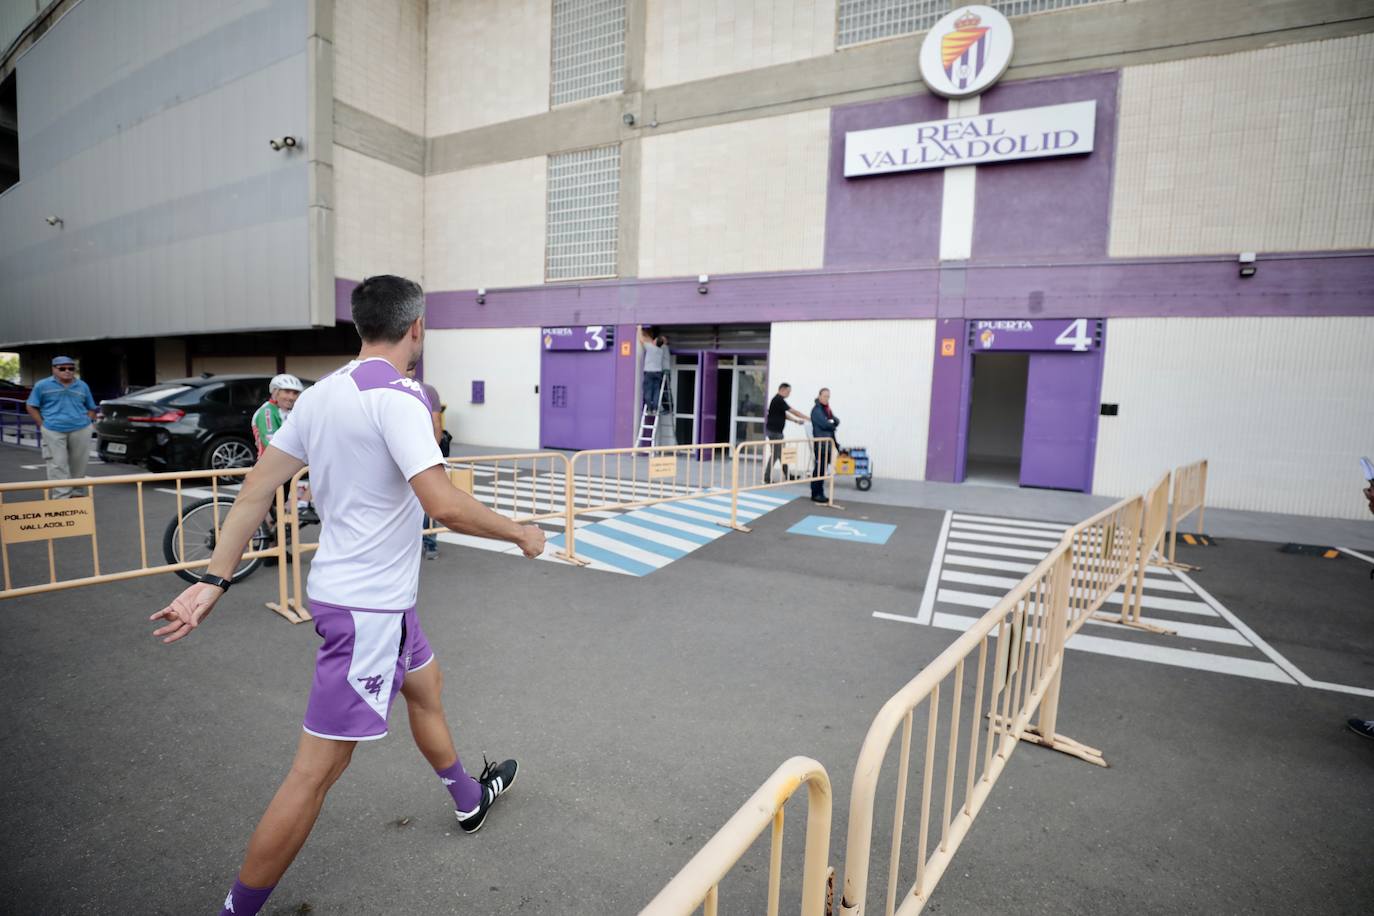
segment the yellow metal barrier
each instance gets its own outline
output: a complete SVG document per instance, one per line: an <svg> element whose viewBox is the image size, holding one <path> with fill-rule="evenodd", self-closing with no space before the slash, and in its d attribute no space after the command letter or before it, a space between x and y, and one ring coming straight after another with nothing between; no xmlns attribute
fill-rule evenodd
<svg viewBox="0 0 1374 916"><path fill-rule="evenodd" d="M1173 476L1172 518L1170 527L1168 561L1172 565L1178 566L1176 559L1176 546L1180 523L1195 511L1197 512L1196 533L1203 533L1208 462L1203 460L1175 469Z"/></svg>
<svg viewBox="0 0 1374 916"><path fill-rule="evenodd" d="M735 465L729 443L707 444L579 451L570 458L568 543L569 553L573 555L574 516L607 511L631 509L663 503L696 499L704 496L731 494Z"/></svg>
<svg viewBox="0 0 1374 916"><path fill-rule="evenodd" d="M1162 635L1175 635L1177 631L1152 621L1143 620L1141 616L1143 587L1147 568L1155 556L1160 556L1168 517L1170 475L1166 472L1158 482L1150 488L1142 499L1143 513L1139 526L1140 533L1135 551L1134 573L1126 584L1120 615L1096 614L1098 618Z"/></svg>
<svg viewBox="0 0 1374 916"><path fill-rule="evenodd" d="M832 813L831 785L825 769L813 759L799 756L785 761L735 814L641 912L641 916L687 916L701 907L706 916L716 916L719 902L719 884L770 824L772 825L767 904L768 916L776 916L779 910L784 805L803 783L809 788L804 863L801 892L801 916L821 916L828 912L828 855Z"/></svg>
<svg viewBox="0 0 1374 916"><path fill-rule="evenodd" d="M741 491L760 490L820 481L826 481L827 498L829 507L840 508L834 504L834 479L837 468L836 449L834 439L813 437L783 440L753 440L739 443L733 448L732 501L731 527L740 531L750 531L738 523L738 496ZM794 479L773 481L768 473L774 460L793 468L801 466L803 455L810 464L810 475Z"/></svg>
<svg viewBox="0 0 1374 916"><path fill-rule="evenodd" d="M454 484L494 511L521 523L558 518L565 524L566 548L555 555L578 565L585 564L573 554L574 539L571 494L571 469L568 457L560 452L540 452L446 458L447 471ZM299 508L293 502L288 518L293 564L291 590L288 606L301 621L312 620L305 598L301 558L319 548L318 542L306 542L301 538ZM297 473L287 487L294 494L309 472L308 466ZM448 530L442 526L430 526L423 533L436 534Z"/></svg>
<svg viewBox="0 0 1374 916"><path fill-rule="evenodd" d="M223 489L225 481L245 477L249 469L136 474L0 484L0 554L3 558L3 599L208 567L210 559L161 564L155 561L163 545L159 529L184 515L188 484L200 483L212 499L212 535L217 541L222 523L221 504L232 502L233 494ZM278 560L278 600L266 606L296 623L287 601L282 493L277 492L275 544L270 549L246 550L242 560L271 557ZM47 582L17 583L10 550L29 551L22 545L44 543L46 548ZM60 571L55 541L69 538L89 539L90 559L75 576ZM148 489L172 488L176 514L154 518L154 561L150 563L146 496ZM109 501L130 498L137 513L137 530L115 530L98 522L98 515L109 514ZM48 493L55 488L87 490L86 496L51 499ZM177 526L178 556L186 556L185 528ZM70 566L76 554L63 552L63 566ZM108 548L102 565L100 539L102 532ZM104 509L97 513L97 492Z"/></svg>

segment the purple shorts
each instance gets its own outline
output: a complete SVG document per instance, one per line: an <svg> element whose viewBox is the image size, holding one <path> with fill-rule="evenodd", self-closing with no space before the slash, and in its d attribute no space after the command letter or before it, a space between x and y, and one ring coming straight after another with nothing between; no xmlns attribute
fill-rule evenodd
<svg viewBox="0 0 1374 916"><path fill-rule="evenodd" d="M309 600L309 609L314 616L316 632L324 639L317 653L314 677L303 724L305 732L326 739L355 741L381 738L387 734L387 720L392 701L401 688L407 672L415 671L432 662L434 657L414 607L403 611L382 611L346 607Z"/></svg>

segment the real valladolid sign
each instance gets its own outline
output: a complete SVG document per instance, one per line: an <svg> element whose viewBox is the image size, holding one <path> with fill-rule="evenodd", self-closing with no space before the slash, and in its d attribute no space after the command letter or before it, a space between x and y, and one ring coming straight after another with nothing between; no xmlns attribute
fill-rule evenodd
<svg viewBox="0 0 1374 916"><path fill-rule="evenodd" d="M1080 102L850 132L846 134L844 175L850 177L1023 159L1090 153L1093 147L1096 101ZM920 54L921 77L932 92L953 99L975 96L993 84L1007 69L1013 52L1013 34L1008 20L991 7L977 5L958 8L935 24L925 37Z"/></svg>

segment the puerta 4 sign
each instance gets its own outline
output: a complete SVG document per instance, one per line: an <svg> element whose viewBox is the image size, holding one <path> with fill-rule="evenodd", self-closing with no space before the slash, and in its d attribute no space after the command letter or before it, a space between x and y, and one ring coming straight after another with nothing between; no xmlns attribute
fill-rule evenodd
<svg viewBox="0 0 1374 916"><path fill-rule="evenodd" d="M969 346L971 351L1058 351L1086 353L1101 346L1101 321L1096 319L1076 318L1072 319L1043 319L977 320L969 322Z"/></svg>

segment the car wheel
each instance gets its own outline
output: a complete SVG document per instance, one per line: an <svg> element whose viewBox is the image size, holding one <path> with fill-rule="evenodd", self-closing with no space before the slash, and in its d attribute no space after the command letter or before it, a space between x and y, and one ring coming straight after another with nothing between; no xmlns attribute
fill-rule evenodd
<svg viewBox="0 0 1374 916"><path fill-rule="evenodd" d="M251 443L237 437L224 437L215 440L207 447L203 463L206 468L212 470L226 470L253 466L256 459L256 453Z"/></svg>

